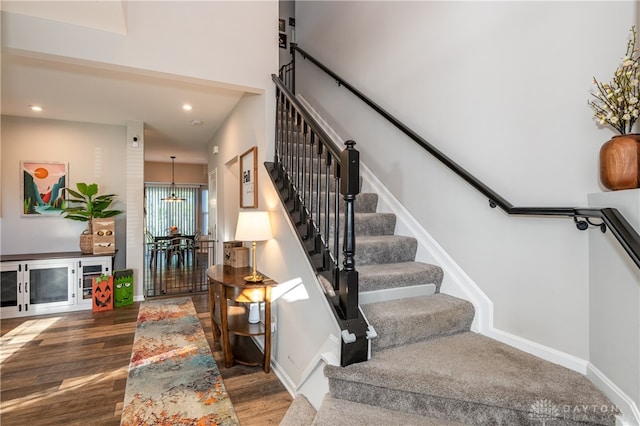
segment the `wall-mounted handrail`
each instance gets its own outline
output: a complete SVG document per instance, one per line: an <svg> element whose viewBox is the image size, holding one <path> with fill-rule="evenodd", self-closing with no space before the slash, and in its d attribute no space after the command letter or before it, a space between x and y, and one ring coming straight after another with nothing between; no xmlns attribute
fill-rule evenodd
<svg viewBox="0 0 640 426"><path fill-rule="evenodd" d="M548 216L564 216L573 218L579 230L586 230L590 224L599 226L603 225L610 229L613 234L637 266L640 268L640 236L619 211L613 208L584 208L562 207L516 207L495 191L482 182L403 123L376 103L304 50L292 42L291 47L292 52L298 52L304 59L308 60L334 79L338 85L344 87L432 155L438 160L477 190L489 199L489 204L492 208L499 207L508 214L513 215ZM595 218L602 220L602 224L594 224L588 219ZM603 232L606 228L601 227Z"/></svg>

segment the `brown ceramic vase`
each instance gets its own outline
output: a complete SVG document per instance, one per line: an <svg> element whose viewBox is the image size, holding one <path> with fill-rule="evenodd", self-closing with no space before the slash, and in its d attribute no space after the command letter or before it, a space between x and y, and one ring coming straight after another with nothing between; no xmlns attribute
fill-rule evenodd
<svg viewBox="0 0 640 426"><path fill-rule="evenodd" d="M600 154L600 178L603 185L610 190L615 190L632 189L640 187L640 134L628 134L615 136L601 147Z"/></svg>

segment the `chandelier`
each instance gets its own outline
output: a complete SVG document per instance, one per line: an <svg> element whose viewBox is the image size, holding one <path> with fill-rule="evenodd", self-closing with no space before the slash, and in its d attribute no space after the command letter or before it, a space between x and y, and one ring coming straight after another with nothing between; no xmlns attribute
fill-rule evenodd
<svg viewBox="0 0 640 426"><path fill-rule="evenodd" d="M162 201L169 202L180 202L185 201L185 199L181 197L177 197L175 194L175 156L171 156L172 162L172 175L171 192L172 190L171 196L166 197L162 198Z"/></svg>

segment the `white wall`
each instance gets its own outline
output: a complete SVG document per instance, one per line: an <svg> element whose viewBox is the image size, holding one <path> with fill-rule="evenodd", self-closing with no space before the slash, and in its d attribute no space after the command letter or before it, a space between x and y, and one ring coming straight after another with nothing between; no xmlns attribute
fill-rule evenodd
<svg viewBox="0 0 640 426"><path fill-rule="evenodd" d="M272 339L273 346L272 359L276 372L293 394L313 374L315 383L321 383L305 393L318 406L327 389L322 369L313 369L319 361L319 354L330 351L338 346L327 340L330 335L339 336L339 331L303 249L275 190L264 166L264 161L273 161L273 131L274 113L269 107L269 115L261 120L256 119L265 109L265 102L272 107L272 95L259 96L246 94L240 101L210 143L209 169L217 171L218 241L216 249L218 263L222 263L222 241L234 240L239 205L239 167L238 156L253 146L258 146L258 210L269 210L274 238L257 246L257 268L280 284L274 291L273 313L277 327ZM218 146L218 154L213 154L213 146Z"/></svg>
<svg viewBox="0 0 640 426"><path fill-rule="evenodd" d="M628 31L635 19L634 2L322 2L304 1L296 4L297 38L299 45L365 93L517 206L586 206L588 193L599 191L597 158L600 145L613 135L612 131L595 127L587 102L593 75L608 81L625 50ZM496 328L583 359L589 359L588 233L578 232L570 220L511 217L488 207L488 201L363 106L359 101L298 56L298 91L335 125L340 134L356 140L362 159L439 243L445 248L494 303Z"/></svg>
<svg viewBox="0 0 640 426"><path fill-rule="evenodd" d="M2 254L40 253L74 251L79 251L79 236L88 225L84 222L73 221L61 217L22 217L20 160L68 162L68 183L73 189L78 182L97 183L101 194L115 193L117 197L113 205L113 209L126 210L127 196L125 174L112 169L113 165L121 163L126 156L126 127L2 116L1 142L2 160L1 166L2 222L0 241ZM116 269L125 267L126 249L125 214L116 216Z"/></svg>
<svg viewBox="0 0 640 426"><path fill-rule="evenodd" d="M265 151L269 141L274 135L267 132L265 112L269 98L265 95L257 95L245 94L222 125L210 143L209 156L209 170L217 169L217 197L218 219L217 227L219 240L216 248L217 258L221 263L222 242L234 240L235 230L239 208L239 156L253 146L258 146L258 164L261 165L267 155ZM264 201L259 197L258 204L258 209L265 209ZM213 155L213 146L218 146L218 153ZM258 182L258 193L260 193L260 182ZM259 167L258 176L262 172Z"/></svg>
<svg viewBox="0 0 640 426"><path fill-rule="evenodd" d="M279 0L279 19L285 20L285 29L284 33L287 37L286 49L280 48L279 51L279 66L283 66L291 61L290 47L290 43L295 41L295 26L289 25L289 18L295 18L295 1L291 0Z"/></svg>
<svg viewBox="0 0 640 426"><path fill-rule="evenodd" d="M127 2L127 36L23 15L9 14L3 21L3 46L36 54L53 55L74 60L95 62L191 77L251 88L264 88L270 74L262 72L266 67L271 72L277 71L277 22L278 6L277 1L196 1L192 2L174 1Z"/></svg>
<svg viewBox="0 0 640 426"><path fill-rule="evenodd" d="M591 308L590 313L590 360L595 369L612 381L636 404L636 416L640 405L640 270L626 254L611 232L603 236L598 228L590 229L589 244L589 259ZM610 207L617 208L629 222L636 232L640 232L640 189L589 194L589 205L595 207ZM624 405L623 401L616 401L613 396L612 400L620 407Z"/></svg>

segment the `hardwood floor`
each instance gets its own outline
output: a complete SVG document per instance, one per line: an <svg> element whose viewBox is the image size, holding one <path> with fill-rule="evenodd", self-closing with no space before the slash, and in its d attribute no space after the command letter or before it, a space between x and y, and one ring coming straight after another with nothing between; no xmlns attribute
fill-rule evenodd
<svg viewBox="0 0 640 426"><path fill-rule="evenodd" d="M16 425L119 425L131 349L135 331L139 302L134 305L96 313L89 311L35 317L4 319L0 321L1 340L0 345L0 422L3 426ZM292 401L291 396L273 373L267 374L259 367L235 366L225 369L220 344L213 344L206 292L192 295L195 306L237 414L242 425L278 425Z"/></svg>

